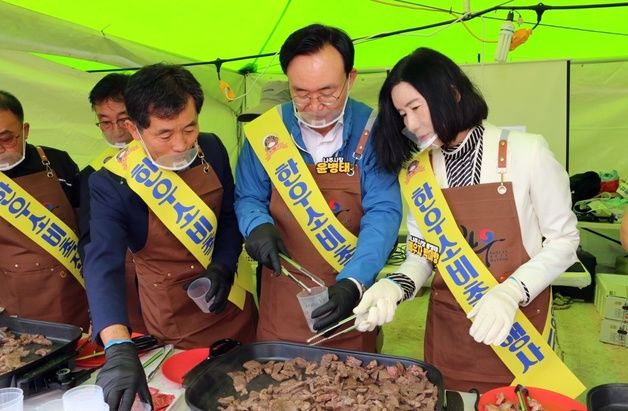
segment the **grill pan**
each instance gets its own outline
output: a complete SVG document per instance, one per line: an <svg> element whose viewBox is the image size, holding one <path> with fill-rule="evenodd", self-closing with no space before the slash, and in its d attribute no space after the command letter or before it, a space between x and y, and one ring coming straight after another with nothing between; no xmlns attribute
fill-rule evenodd
<svg viewBox="0 0 628 411"><path fill-rule="evenodd" d="M184 386L186 386L185 399L188 406L195 411L216 410L219 404L217 399L231 395L239 398L233 387L233 380L227 374L228 372L242 370L242 364L250 360L255 360L261 362L272 361L286 361L297 357L301 357L309 361L320 361L323 355L329 353L335 353L343 362L349 355L359 359L365 364L372 360L376 360L381 365L394 365L398 362L405 366L416 365L427 371L428 380L438 388L438 397L435 410L439 411L443 410L444 387L441 374L434 366L414 359L323 347L284 342L260 342L240 346L219 357L207 359L194 368L184 379ZM259 390L268 386L272 383L280 384L267 375L261 375L252 380L246 387L255 390Z"/></svg>
<svg viewBox="0 0 628 411"><path fill-rule="evenodd" d="M26 334L41 334L52 341L51 352L43 357L32 353L22 360L28 363L16 369L0 375L0 388L15 386L19 377L44 365L51 360L65 354L73 352L81 335L81 329L77 326L65 324L26 319L6 316L0 316L0 327L8 327L8 329L17 335ZM38 344L37 348L42 348Z"/></svg>
<svg viewBox="0 0 628 411"><path fill-rule="evenodd" d="M606 384L594 387L587 393L587 406L589 411L619 411L628 409L628 384L615 383L613 384Z"/></svg>

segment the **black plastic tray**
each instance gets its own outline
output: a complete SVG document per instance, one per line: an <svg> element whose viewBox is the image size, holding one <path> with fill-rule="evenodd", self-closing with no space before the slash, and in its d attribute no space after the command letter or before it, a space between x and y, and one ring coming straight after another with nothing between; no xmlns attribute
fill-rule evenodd
<svg viewBox="0 0 628 411"><path fill-rule="evenodd" d="M17 377L26 373L43 365L50 359L64 353L69 353L75 350L77 342L81 336L81 329L77 326L65 324L33 320L6 316L0 316L0 326L6 326L11 331L18 335L26 333L31 334L42 334L53 342L52 349L50 353L43 357L33 354L26 357L27 364L14 370L0 375L0 388L15 386Z"/></svg>
<svg viewBox="0 0 628 411"><path fill-rule="evenodd" d="M622 383L616 383L612 384L607 384L594 387L587 394L587 407L589 411L624 411L628 410L628 384Z"/></svg>
<svg viewBox="0 0 628 411"><path fill-rule="evenodd" d="M187 404L192 410L199 411L215 410L218 406L217 399L231 395L236 395L231 377L226 374L231 371L242 370L242 363L253 359L262 362L274 360L279 361L284 361L298 357L301 357L309 361L319 361L325 353L335 353L343 362L347 356L352 356L366 363L374 359L381 365L393 365L399 362L405 366L417 365L426 370L429 381L436 385L438 389L438 397L435 410L439 411L443 410L444 387L441 374L434 366L414 359L323 347L309 346L301 344L282 342L260 342L237 347L224 355L206 360L201 363L186 376L184 383L186 387L185 398ZM268 386L269 382L264 382L253 389L260 389ZM255 380L250 383L249 387L255 384Z"/></svg>

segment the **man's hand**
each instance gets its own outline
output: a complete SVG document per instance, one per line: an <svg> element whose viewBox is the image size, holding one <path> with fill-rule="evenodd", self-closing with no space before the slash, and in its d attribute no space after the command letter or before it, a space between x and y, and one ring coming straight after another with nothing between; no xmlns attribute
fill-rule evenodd
<svg viewBox="0 0 628 411"><path fill-rule="evenodd" d="M245 247L247 254L260 263L274 271L277 276L281 273L281 265L279 255L281 253L288 255L286 247L281 239L278 231L274 225L270 223L263 223L253 229L250 233L245 243Z"/></svg>
<svg viewBox="0 0 628 411"><path fill-rule="evenodd" d="M210 302L214 297L213 303L209 307L209 311L215 313L219 313L223 311L226 306L228 300L227 299L233 283L235 274L223 264L216 262L212 262L205 271L193 280L185 284L184 288L187 288L195 280L199 278L205 278L209 279L211 283L210 288L205 296L206 302Z"/></svg>
<svg viewBox="0 0 628 411"><path fill-rule="evenodd" d="M476 342L481 342L488 345L499 345L505 341L514 322L514 318L520 302L524 300L524 294L516 280L510 279L495 286L488 291L473 308L466 317L474 320L469 332Z"/></svg>
<svg viewBox="0 0 628 411"><path fill-rule="evenodd" d="M142 402L150 404L152 410L152 401L143 367L139 359L135 346L130 341L113 345L109 347L105 350L106 361L98 375L96 380L96 384L102 387L105 401L109 406L111 411L130 411L134 402L136 393L138 394Z"/></svg>
<svg viewBox="0 0 628 411"><path fill-rule="evenodd" d="M355 325L360 332L373 331L376 327L392 321L398 304L402 299L404 294L401 286L396 283L392 280L384 278L378 281L365 292L358 306L353 309L353 313L356 314Z"/></svg>
<svg viewBox="0 0 628 411"><path fill-rule="evenodd" d="M360 297L360 291L352 280L347 279L343 279L328 288L329 301L317 308L312 313L312 319L317 320L312 327L317 331L322 330L336 323L350 315L353 309L356 305Z"/></svg>

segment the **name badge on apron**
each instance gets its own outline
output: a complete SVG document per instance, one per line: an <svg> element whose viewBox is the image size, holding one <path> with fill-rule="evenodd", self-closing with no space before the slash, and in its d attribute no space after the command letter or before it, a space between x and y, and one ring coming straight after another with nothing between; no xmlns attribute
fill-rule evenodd
<svg viewBox="0 0 628 411"><path fill-rule="evenodd" d="M351 165L349 162L345 161L343 157L339 156L337 157L324 157L322 162L316 163L316 170L317 174L328 174L349 173L351 169Z"/></svg>

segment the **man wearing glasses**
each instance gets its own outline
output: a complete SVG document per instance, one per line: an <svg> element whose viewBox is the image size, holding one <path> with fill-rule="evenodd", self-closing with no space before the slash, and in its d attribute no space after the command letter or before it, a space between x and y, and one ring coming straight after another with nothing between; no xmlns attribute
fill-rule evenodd
<svg viewBox="0 0 628 411"><path fill-rule="evenodd" d="M365 288L372 284L396 241L401 217L401 204L396 176L377 168L369 134L375 117L371 108L348 97L356 77L353 44L347 34L337 28L314 24L295 31L285 41L280 51L281 66L288 79L291 101L275 107L244 127L246 138L236 169L236 211L248 254L263 266L260 282L260 315L257 332L257 340L285 340L305 342L313 333L307 324L296 296L302 289L286 276L272 277L288 270L295 276L308 281L279 255L284 253L321 278L328 288L329 301L317 307L312 314L315 331L324 330L350 315ZM375 333L348 332L328 342L330 346L375 352Z"/></svg>
<svg viewBox="0 0 628 411"><path fill-rule="evenodd" d="M0 90L0 221L1 258L0 263L0 303L5 309L7 314L26 318L72 324L88 329L89 321L86 296L80 271L81 265L77 250L78 232L74 210L79 204L78 167L66 152L52 148L31 145L26 143L29 132L29 123L24 122L24 111L18 99L9 92Z"/></svg>
<svg viewBox="0 0 628 411"><path fill-rule="evenodd" d="M100 129L108 147L95 157L91 163L80 172L81 190L81 208L79 218L80 239L79 248L83 258L84 246L89 240L90 199L88 181L91 174L100 169L105 162L115 155L133 139L124 123L129 120L124 99L124 91L129 79L129 75L120 73L112 73L105 76L97 82L90 92L88 99L98 121L96 125ZM136 274L132 254L128 250L125 261L126 301L130 327L134 332L147 333L146 327L143 321L139 299Z"/></svg>

